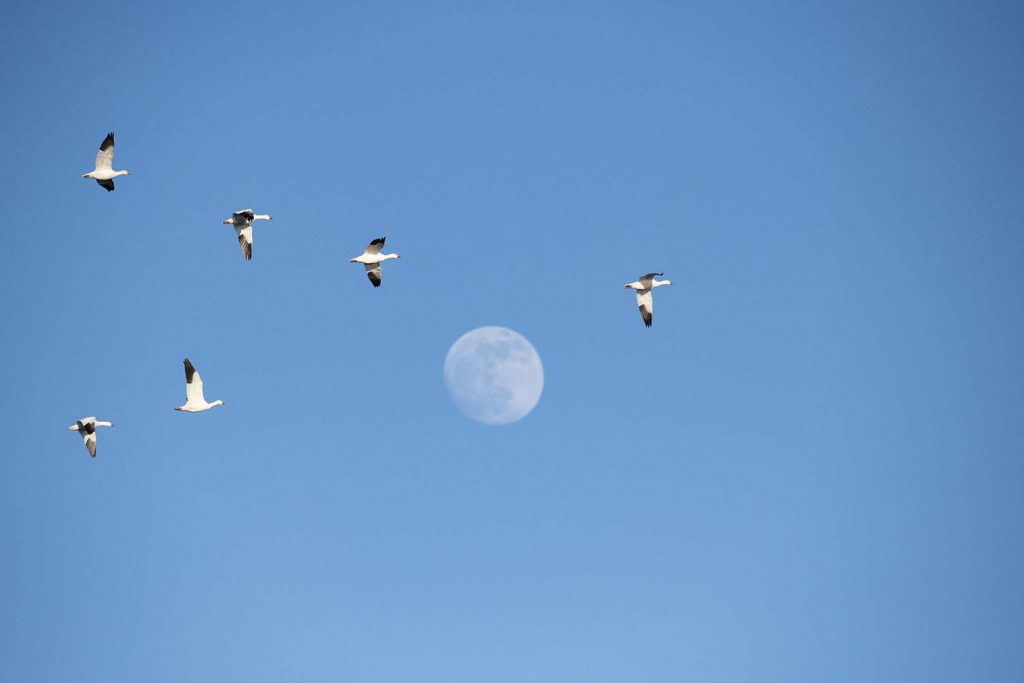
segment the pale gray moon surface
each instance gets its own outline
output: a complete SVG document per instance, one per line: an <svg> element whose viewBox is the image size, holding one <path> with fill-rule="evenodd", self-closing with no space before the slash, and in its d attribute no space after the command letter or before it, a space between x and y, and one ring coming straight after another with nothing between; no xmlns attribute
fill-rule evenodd
<svg viewBox="0 0 1024 683"><path fill-rule="evenodd" d="M538 402L543 389L544 375L540 356L527 339L513 330L498 326L487 326L474 329L461 336L449 349L444 364L444 377L450 396L458 408L469 417L484 424L497 425L507 424L520 420L531 412Z"/></svg>

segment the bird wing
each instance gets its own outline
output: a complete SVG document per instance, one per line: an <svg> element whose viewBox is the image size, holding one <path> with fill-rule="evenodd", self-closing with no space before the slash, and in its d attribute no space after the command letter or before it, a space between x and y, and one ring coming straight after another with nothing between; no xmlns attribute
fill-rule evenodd
<svg viewBox="0 0 1024 683"><path fill-rule="evenodd" d="M636 296L640 314L646 327L651 327L653 319L653 298L651 289L637 290Z"/></svg>
<svg viewBox="0 0 1024 683"><path fill-rule="evenodd" d="M656 276L662 276L664 273L656 273L652 272L640 276L639 281L644 287L646 289L650 289L653 282L653 278Z"/></svg>
<svg viewBox="0 0 1024 683"><path fill-rule="evenodd" d="M112 132L107 134L100 147L95 160L95 170L112 170L112 166L114 153L114 134Z"/></svg>
<svg viewBox="0 0 1024 683"><path fill-rule="evenodd" d="M105 180L97 180L97 182L100 186L104 188L109 192L115 190L115 186L112 179L107 179Z"/></svg>
<svg viewBox="0 0 1024 683"><path fill-rule="evenodd" d="M240 248L246 260L251 260L252 256L253 234L252 223L247 223L243 225L236 225L235 227Z"/></svg>
<svg viewBox="0 0 1024 683"><path fill-rule="evenodd" d="M364 253L369 254L377 254L381 251L384 246L386 238L382 237L374 240L369 244Z"/></svg>
<svg viewBox="0 0 1024 683"><path fill-rule="evenodd" d="M97 446L96 435L93 431L92 433L83 433L83 440L86 447L91 457L96 457L96 448Z"/></svg>
<svg viewBox="0 0 1024 683"><path fill-rule="evenodd" d="M234 212L233 216L242 219L246 222L253 222L255 215L253 209L244 209L239 211Z"/></svg>
<svg viewBox="0 0 1024 683"><path fill-rule="evenodd" d="M380 286L382 279L382 271L380 262L375 264L364 264L368 278L375 288Z"/></svg>
<svg viewBox="0 0 1024 683"><path fill-rule="evenodd" d="M203 383L199 373L194 367L188 358L183 360L186 379L186 404L206 403L203 394Z"/></svg>

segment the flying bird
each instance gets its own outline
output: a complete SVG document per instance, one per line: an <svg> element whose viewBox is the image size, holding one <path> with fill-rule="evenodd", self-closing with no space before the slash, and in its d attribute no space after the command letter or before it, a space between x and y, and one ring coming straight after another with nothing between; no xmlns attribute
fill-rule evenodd
<svg viewBox="0 0 1024 683"><path fill-rule="evenodd" d="M635 290L638 305L641 317L646 327L651 327L653 322L653 297L652 292L656 287L673 284L670 280L666 280L658 281L653 278L656 276L663 276L663 273L649 273L641 276L637 281L625 285L625 288L629 288Z"/></svg>
<svg viewBox="0 0 1024 683"><path fill-rule="evenodd" d="M201 377L188 358L183 360L184 366L186 382L186 404L175 408L174 410L194 413L208 410L214 407L224 405L223 401L219 400L209 403L205 400L203 392L203 383Z"/></svg>
<svg viewBox="0 0 1024 683"><path fill-rule="evenodd" d="M77 422L66 429L73 431L78 431L83 438L84 443L91 457L95 458L97 448L96 427L112 427L113 423L106 421L97 421L95 417L85 417L75 421Z"/></svg>
<svg viewBox="0 0 1024 683"><path fill-rule="evenodd" d="M272 220L272 216L265 214L255 214L252 209L244 209L239 211L234 212L231 218L222 221L222 224L233 225L236 231L240 248L246 260L251 260L252 256L253 232L252 223L256 220Z"/></svg>
<svg viewBox="0 0 1024 683"><path fill-rule="evenodd" d="M349 260L351 262L364 264L366 272L368 278L375 288L380 286L382 274L381 269L381 263L386 260L400 258L399 254L395 253L387 254L380 253L385 243L385 238L381 237L372 241L360 256Z"/></svg>
<svg viewBox="0 0 1024 683"><path fill-rule="evenodd" d="M101 144L95 160L95 169L82 175L82 177L95 179L97 183L109 192L115 190L113 179L123 175L130 175L129 171L125 170L114 171L112 167L114 152L114 133L110 132L105 138Z"/></svg>

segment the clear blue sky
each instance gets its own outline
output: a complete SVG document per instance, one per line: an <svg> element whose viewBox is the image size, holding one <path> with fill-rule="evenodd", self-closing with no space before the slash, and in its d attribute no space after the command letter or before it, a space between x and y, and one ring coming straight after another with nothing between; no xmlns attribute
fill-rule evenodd
<svg viewBox="0 0 1024 683"><path fill-rule="evenodd" d="M1024 16L1020 3L562 3L352 3L6 3L0 11L5 164L0 165L5 430L0 458L0 679L14 681L608 681L1019 681L1024 677L1023 494L1024 476L1024 237L1022 233ZM441 381L444 352L464 331L485 324L513 327L530 339L545 361L545 392L533 415L507 428L482 427L455 410ZM112 194L81 178L108 130L117 132L116 167L133 171ZM186 355L226 406L200 415L178 414ZM657 293L654 328L644 329L625 283L654 269L676 284ZM349 259L380 234L397 253L377 291ZM275 217L256 226L253 262L244 262L225 216L247 206ZM84 414L112 420L94 461L66 426Z"/></svg>

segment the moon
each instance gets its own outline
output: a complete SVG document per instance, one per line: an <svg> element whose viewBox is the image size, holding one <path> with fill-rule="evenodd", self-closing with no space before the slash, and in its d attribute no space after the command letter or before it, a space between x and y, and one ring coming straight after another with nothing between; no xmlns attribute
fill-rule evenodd
<svg viewBox="0 0 1024 683"><path fill-rule="evenodd" d="M453 402L468 417L487 425L502 425L516 422L530 413L539 401L543 388L544 374L540 356L528 340L513 330L498 326L483 326L465 333L450 348L444 361L444 379Z"/></svg>

